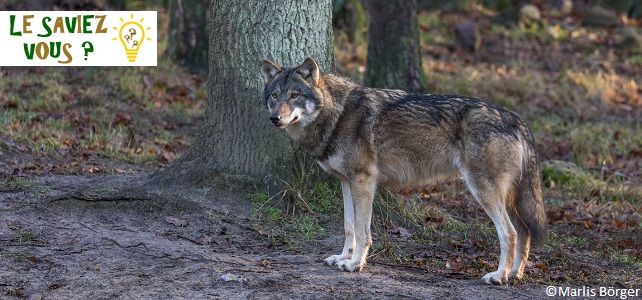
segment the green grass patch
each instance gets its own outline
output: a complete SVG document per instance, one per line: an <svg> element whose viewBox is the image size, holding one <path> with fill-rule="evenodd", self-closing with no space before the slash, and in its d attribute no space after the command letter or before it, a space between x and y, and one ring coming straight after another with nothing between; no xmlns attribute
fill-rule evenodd
<svg viewBox="0 0 642 300"><path fill-rule="evenodd" d="M18 238L18 242L21 243L29 243L33 241L36 237L36 235L32 232L27 232L20 234L20 236Z"/></svg>
<svg viewBox="0 0 642 300"><path fill-rule="evenodd" d="M317 219L310 216L303 216L292 219L292 224L297 230L298 236L308 243L315 243L319 238L323 237L325 233L325 229L321 226L319 224Z"/></svg>
<svg viewBox="0 0 642 300"><path fill-rule="evenodd" d="M325 230L318 221L332 217L337 217L341 215L343 209L340 185L335 179L329 177L325 174L305 156L299 156L297 160L284 173L288 175L285 179L281 179L282 189L274 195L270 195L266 192L259 192L246 196L253 204L252 217L255 222L255 226L271 238L277 236L284 239L292 247L297 239L309 243L313 243L325 234Z"/></svg>
<svg viewBox="0 0 642 300"><path fill-rule="evenodd" d="M17 176L6 178L0 180L0 191L9 192L22 191L33 187L37 185L33 180Z"/></svg>
<svg viewBox="0 0 642 300"><path fill-rule="evenodd" d="M626 252L626 249L621 249L616 247L607 254L610 259L615 262L624 264L638 268L642 269L642 259L641 259L630 253Z"/></svg>
<svg viewBox="0 0 642 300"><path fill-rule="evenodd" d="M247 195L247 198L251 200L253 207L251 217L254 222L253 226L259 229L259 232L265 235L270 239L279 239L289 247L295 247L296 241L301 240L307 243L314 243L325 235L325 230L319 223L319 218L313 215L296 214L296 215L287 214L284 210L278 208L274 197L270 198L266 192Z"/></svg>
<svg viewBox="0 0 642 300"><path fill-rule="evenodd" d="M418 15L418 23L421 29L419 32L419 36L421 44L430 45L440 44L445 45L454 45L454 38L449 33L450 29L448 25L443 23L442 19L440 18L439 13L435 11L429 12L420 12Z"/></svg>
<svg viewBox="0 0 642 300"><path fill-rule="evenodd" d="M280 209L275 207L273 203L271 203L272 198L268 196L267 192L259 193L251 194L246 197L251 200L253 205L252 218L258 222L278 223L284 220L285 216L284 212Z"/></svg>
<svg viewBox="0 0 642 300"><path fill-rule="evenodd" d="M205 113L205 99L207 95L206 78L199 75L193 75L176 63L161 57L156 67L71 67L67 68L45 67L21 68L2 68L0 74L0 138L19 144L20 148L53 164L49 169L56 173L90 173L86 164L99 167L91 171L110 172L109 162L127 163L140 165L163 166L173 162L194 140L199 118ZM163 36L168 20L162 13L159 17L159 36Z"/></svg>
<svg viewBox="0 0 642 300"><path fill-rule="evenodd" d="M175 158L190 145L195 136L185 136L174 123L188 123L204 113L205 87L203 80L191 75L170 61L160 59L158 67L152 68L141 67L123 68L43 68L44 72L29 68L23 70L11 69L5 72L22 72L0 77L0 86L5 86L6 96L0 98L0 120L0 134L25 146L33 154L43 157L81 159L100 157L112 160L140 164L168 164L167 158Z"/></svg>
<svg viewBox="0 0 642 300"><path fill-rule="evenodd" d="M0 250L0 259L7 260L11 260L9 261L21 263L28 262L28 255L23 252L19 251L2 250L1 252Z"/></svg>

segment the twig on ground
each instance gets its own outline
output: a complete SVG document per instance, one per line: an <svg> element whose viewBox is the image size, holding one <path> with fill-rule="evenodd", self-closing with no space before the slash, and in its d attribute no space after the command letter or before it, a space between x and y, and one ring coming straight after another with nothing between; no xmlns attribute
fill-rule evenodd
<svg viewBox="0 0 642 300"><path fill-rule="evenodd" d="M87 224L80 222L81 223L77 223L84 227L93 232L98 232L98 231L88 226Z"/></svg>
<svg viewBox="0 0 642 300"><path fill-rule="evenodd" d="M220 263L224 263L231 264L245 267L249 265L247 264L242 263L238 262L235 262L224 260L217 258L216 259L212 258L213 259L209 259L209 261L214 261ZM252 263L255 263L255 261L250 260L246 258L231 255L227 255L227 257L234 258L240 258Z"/></svg>
<svg viewBox="0 0 642 300"><path fill-rule="evenodd" d="M243 272L260 273L274 273L274 271L263 270L259 270L241 269L230 269L225 272L229 273L238 272L242 273Z"/></svg>
<svg viewBox="0 0 642 300"><path fill-rule="evenodd" d="M388 266L390 267L401 268L414 269L424 271L424 272L428 270L426 268L408 265L402 264L393 264L375 261L370 261L367 263L370 263Z"/></svg>
<svg viewBox="0 0 642 300"><path fill-rule="evenodd" d="M398 293L397 293L393 295L395 296L393 297L396 297L400 296L404 298L415 299L423 299L421 298L410 295Z"/></svg>
<svg viewBox="0 0 642 300"><path fill-rule="evenodd" d="M189 237L178 234L177 233L177 238L183 239L188 241L197 245L204 245L203 243L193 239Z"/></svg>
<svg viewBox="0 0 642 300"><path fill-rule="evenodd" d="M181 259L185 259L196 262L205 262L209 261L205 258L199 255L197 255L201 258L194 258L186 256L180 256L171 258L174 260Z"/></svg>
<svg viewBox="0 0 642 300"><path fill-rule="evenodd" d="M40 247L47 247L51 245L48 245L44 244L26 243L2 243L0 246L13 247L27 246Z"/></svg>
<svg viewBox="0 0 642 300"><path fill-rule="evenodd" d="M269 264L272 265L279 264L284 265L293 264L291 265L304 264L311 264L315 262L313 261L275 261L269 261L268 259Z"/></svg>
<svg viewBox="0 0 642 300"><path fill-rule="evenodd" d="M133 248L137 247L142 246L147 250L148 250L146 244L145 244L141 242L137 244L133 245L125 246L121 245L120 243L113 239L105 237L102 237L103 240L106 240L113 243L119 247L124 249Z"/></svg>
<svg viewBox="0 0 642 300"><path fill-rule="evenodd" d="M528 295L521 292L517 289L510 289L510 291L514 292L520 295L529 299L533 299L538 297L533 297L532 295ZM496 286L494 285L490 285L489 288L504 291L505 291L509 288L505 285L500 285Z"/></svg>

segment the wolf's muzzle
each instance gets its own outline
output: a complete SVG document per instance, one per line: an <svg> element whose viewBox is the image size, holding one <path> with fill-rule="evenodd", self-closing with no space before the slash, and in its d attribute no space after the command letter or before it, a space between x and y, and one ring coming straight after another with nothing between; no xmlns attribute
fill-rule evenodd
<svg viewBox="0 0 642 300"><path fill-rule="evenodd" d="M281 117L282 116L276 115L272 115L270 118L271 123L275 126L279 126L280 125Z"/></svg>

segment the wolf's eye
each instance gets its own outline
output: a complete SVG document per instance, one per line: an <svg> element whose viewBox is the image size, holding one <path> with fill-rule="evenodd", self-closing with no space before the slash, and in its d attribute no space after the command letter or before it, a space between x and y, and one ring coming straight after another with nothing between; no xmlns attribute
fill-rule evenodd
<svg viewBox="0 0 642 300"><path fill-rule="evenodd" d="M291 98L296 98L300 95L297 93L292 93L291 96Z"/></svg>
<svg viewBox="0 0 642 300"><path fill-rule="evenodd" d="M276 98L275 99L279 96L278 95L277 93L273 93L271 94L272 98Z"/></svg>

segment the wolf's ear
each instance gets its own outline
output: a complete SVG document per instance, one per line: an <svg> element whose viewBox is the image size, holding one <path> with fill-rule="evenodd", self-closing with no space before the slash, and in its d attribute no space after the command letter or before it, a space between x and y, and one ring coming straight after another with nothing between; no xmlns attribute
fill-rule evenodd
<svg viewBox="0 0 642 300"><path fill-rule="evenodd" d="M314 86L318 86L320 74L319 68L317 64L314 59L309 57L304 60L304 62L297 68L296 72L302 75L304 79L308 81Z"/></svg>
<svg viewBox="0 0 642 300"><path fill-rule="evenodd" d="M263 74L265 81L266 84L270 82L274 79L276 75L283 71L283 68L280 66L275 64L268 60L263 60L261 64L261 70Z"/></svg>

